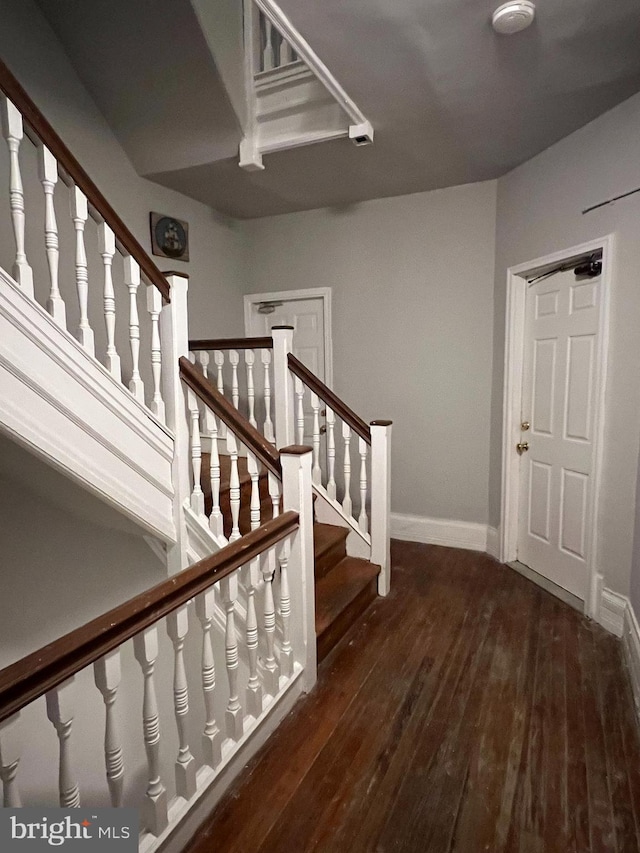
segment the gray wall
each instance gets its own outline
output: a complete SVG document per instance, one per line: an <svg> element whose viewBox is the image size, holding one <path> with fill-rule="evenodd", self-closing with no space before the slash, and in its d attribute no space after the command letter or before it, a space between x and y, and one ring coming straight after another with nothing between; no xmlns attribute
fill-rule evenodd
<svg viewBox="0 0 640 853"><path fill-rule="evenodd" d="M498 181L494 334L494 368L492 411L490 525L500 524L501 432L506 274L508 267L615 232L616 241L611 299L610 344L606 397L605 450L602 487L598 568L604 574L606 586L622 594L629 593L634 524L640 419L640 194L582 216L582 209L640 185L640 96L635 96ZM636 579L633 586L637 613L640 605L640 582Z"/></svg>
<svg viewBox="0 0 640 853"><path fill-rule="evenodd" d="M139 177L99 111L80 81L58 41L33 0L0 0L0 55L125 222L146 249L150 251L148 215L151 210L169 214L188 221L190 226L191 261L187 263L157 258L160 269L180 269L190 274L190 334L198 336L240 333L242 329L242 308L239 279L242 239L236 223L223 218L204 205ZM28 217L27 224L33 242L42 243L42 223ZM3 210L0 244L9 240L8 219Z"/></svg>
<svg viewBox="0 0 640 853"><path fill-rule="evenodd" d="M332 287L335 390L365 419L388 418L394 419L392 507L393 512L486 523L487 507L490 389L491 383L495 181L365 203L344 209L326 209L247 222L246 293L321 286Z"/></svg>

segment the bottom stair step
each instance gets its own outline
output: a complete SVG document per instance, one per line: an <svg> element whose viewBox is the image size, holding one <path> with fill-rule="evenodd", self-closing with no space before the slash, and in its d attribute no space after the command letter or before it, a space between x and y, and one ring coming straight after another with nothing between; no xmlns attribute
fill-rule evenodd
<svg viewBox="0 0 640 853"><path fill-rule="evenodd" d="M377 578L381 567L366 560L353 557L344 557L328 574L316 581L316 630L318 653L318 660L322 661L345 634L351 626L377 596Z"/></svg>

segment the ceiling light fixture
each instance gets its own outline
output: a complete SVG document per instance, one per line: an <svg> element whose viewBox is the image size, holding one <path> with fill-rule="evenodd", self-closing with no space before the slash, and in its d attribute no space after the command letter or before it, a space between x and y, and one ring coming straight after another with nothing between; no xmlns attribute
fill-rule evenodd
<svg viewBox="0 0 640 853"><path fill-rule="evenodd" d="M495 31L501 34L509 35L514 34L523 30L530 26L535 17L535 4L529 0L517 0L517 2L510 0L497 8L492 15L492 24Z"/></svg>

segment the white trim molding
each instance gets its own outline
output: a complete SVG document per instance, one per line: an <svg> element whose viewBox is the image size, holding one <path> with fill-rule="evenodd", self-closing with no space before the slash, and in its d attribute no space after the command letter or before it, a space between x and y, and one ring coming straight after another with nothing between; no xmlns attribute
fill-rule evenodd
<svg viewBox="0 0 640 853"><path fill-rule="evenodd" d="M627 606L625 610L623 641L624 654L629 671L637 719L640 726L640 628L638 620L629 600L627 600Z"/></svg>
<svg viewBox="0 0 640 853"><path fill-rule="evenodd" d="M420 516L396 513L391 513L391 537L405 541L413 541L426 544L431 544L477 551L485 551L487 546L487 526L483 524L453 520L431 518Z"/></svg>
<svg viewBox="0 0 640 853"><path fill-rule="evenodd" d="M0 399L0 429L26 448L132 519L148 532L166 542L176 543L176 530L173 517L172 465L174 454L174 439L171 433L119 382L67 332L59 327L48 313L22 291L4 271L0 269Z"/></svg>
<svg viewBox="0 0 640 853"><path fill-rule="evenodd" d="M629 598L602 586L595 617L597 622L608 631L621 639L625 662L628 669L633 696L637 722L640 728L640 625Z"/></svg>
<svg viewBox="0 0 640 853"><path fill-rule="evenodd" d="M487 531L486 552L491 556L498 560L500 559L500 533L499 528L488 526Z"/></svg>
<svg viewBox="0 0 640 853"><path fill-rule="evenodd" d="M499 558L504 564L518 560L518 523L520 480L519 474L520 466L514 448L519 439L522 402L522 378L524 363L525 319L527 276L598 250L603 252L602 291L598 360L600 367L598 384L595 395L595 427L593 483L589 512L591 533L586 560L589 578L586 594L586 614L596 619L600 606L597 577L598 500L600 488L604 441L605 401L609 320L609 298L613 274L614 234L603 237L511 267L507 271L502 442L501 512Z"/></svg>
<svg viewBox="0 0 640 853"><path fill-rule="evenodd" d="M596 621L608 631L618 637L622 637L624 632L625 614L630 605L628 598L612 591L607 588L602 588Z"/></svg>

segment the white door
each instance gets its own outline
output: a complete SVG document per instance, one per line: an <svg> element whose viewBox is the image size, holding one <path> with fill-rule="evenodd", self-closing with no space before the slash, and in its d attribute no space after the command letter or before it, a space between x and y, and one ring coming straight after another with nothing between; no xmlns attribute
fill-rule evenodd
<svg viewBox="0 0 640 853"><path fill-rule="evenodd" d="M559 273L529 286L527 292L521 443L529 444L521 455L518 551L518 560L584 601L589 588L588 565L590 540L594 459L594 432L597 384L599 380L599 318L601 307L601 278L578 280L572 270Z"/></svg>
<svg viewBox="0 0 640 853"><path fill-rule="evenodd" d="M251 336L262 336L269 335L273 326L286 325L293 326L293 354L318 377L323 381L327 381L325 351L324 298L320 296L288 299L283 293L262 295L258 298L250 297L250 309L246 317L246 335ZM305 393L303 404L304 408L304 430L303 443L311 445L313 441L313 413L308 393ZM325 410L321 409L321 429L324 434L324 420Z"/></svg>
<svg viewBox="0 0 640 853"><path fill-rule="evenodd" d="M268 294L257 303L251 296L250 314L247 319L246 335L251 336L262 336L269 335L273 326L290 325L294 327L293 340L293 354L324 382L325 380L325 349L324 300L320 297L287 300L278 298L270 299Z"/></svg>

